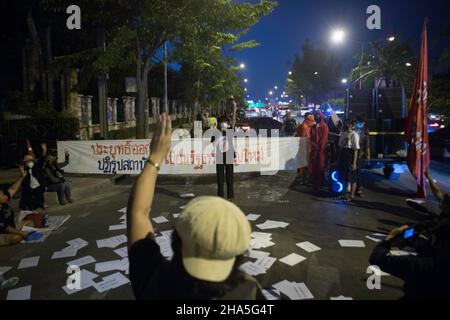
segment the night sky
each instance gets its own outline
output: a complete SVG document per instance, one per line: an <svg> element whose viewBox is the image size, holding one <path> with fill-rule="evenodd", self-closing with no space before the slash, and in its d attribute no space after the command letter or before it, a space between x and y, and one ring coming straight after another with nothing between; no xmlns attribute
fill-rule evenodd
<svg viewBox="0 0 450 320"><path fill-rule="evenodd" d="M424 19L427 15L430 20L430 55L435 57L439 55L443 46L442 42L434 46L437 35L446 25L450 25L450 0L390 0L378 1L356 0L279 0L277 8L268 16L263 18L249 33L243 40L254 39L261 43L259 47L234 54L240 62L246 63L246 70L241 73L250 81L247 85L249 95L256 100L265 98L270 90L276 85L281 89L285 86L290 64L295 53L299 51L304 40L308 39L315 44L321 40L328 41L330 32L335 26L341 27L347 31L347 41L342 45L330 47L331 50L336 50L337 54L345 60L345 66L342 77L346 77L355 63L352 59L362 46L352 40L361 42L385 39L391 34L398 34L402 40L408 41L414 49L418 50L420 46L420 37ZM380 6L382 17L382 30L367 30L366 25L367 16L366 11L368 6L374 4ZM255 3L259 1L249 1Z"/></svg>

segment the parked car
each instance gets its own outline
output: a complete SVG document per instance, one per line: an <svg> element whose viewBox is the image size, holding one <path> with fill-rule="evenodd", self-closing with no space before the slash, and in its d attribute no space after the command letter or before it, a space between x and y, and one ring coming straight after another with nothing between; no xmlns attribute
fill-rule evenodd
<svg viewBox="0 0 450 320"><path fill-rule="evenodd" d="M269 117L256 117L252 118L249 118L245 119L237 125L237 129L246 132L252 129L254 129L258 135L261 129L266 129L267 131L267 136L270 137L271 135L271 130L280 130L282 126L282 123Z"/></svg>
<svg viewBox="0 0 450 320"><path fill-rule="evenodd" d="M430 133L429 137L430 151L431 157L444 158L450 159L450 126L447 126L442 129L437 130L433 133Z"/></svg>

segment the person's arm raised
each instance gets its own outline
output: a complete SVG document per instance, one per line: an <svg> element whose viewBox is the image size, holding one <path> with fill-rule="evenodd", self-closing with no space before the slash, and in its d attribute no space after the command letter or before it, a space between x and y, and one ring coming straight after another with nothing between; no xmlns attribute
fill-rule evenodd
<svg viewBox="0 0 450 320"><path fill-rule="evenodd" d="M22 165L19 167L20 173L20 177L14 184L9 187L8 191L11 197L14 197L15 193L16 194L22 183L22 182L26 175L26 172L23 166Z"/></svg>
<svg viewBox="0 0 450 320"><path fill-rule="evenodd" d="M155 188L159 167L164 160L170 149L171 143L171 136L172 130L171 119L170 115L162 114L157 124L156 131L151 141L149 161L145 166L135 183L132 190L128 201L127 214L128 248L136 242L145 238L150 234L154 234L154 230L149 216L154 196Z"/></svg>

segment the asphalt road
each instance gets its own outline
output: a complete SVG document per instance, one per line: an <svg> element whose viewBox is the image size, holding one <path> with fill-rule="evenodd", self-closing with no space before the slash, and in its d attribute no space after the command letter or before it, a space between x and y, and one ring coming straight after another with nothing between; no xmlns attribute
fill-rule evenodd
<svg viewBox="0 0 450 320"><path fill-rule="evenodd" d="M273 284L284 279L306 283L316 299L328 299L332 297L342 295L356 299L396 299L402 296L402 281L391 276L383 276L381 290L370 290L366 287L368 258L376 243L364 237L373 233L385 233L394 227L410 222L422 221L425 216L407 207L404 199L415 190L413 180L405 173L399 181L389 181L372 173L365 173L366 186L365 197L353 205L346 205L330 197L312 194L309 187L293 185L295 173L281 173L275 176L260 176L256 174L236 175L235 184L236 203L247 213L261 214L256 224L261 223L268 219L289 222L289 226L284 229L269 230L276 245L262 250L270 252L273 257L279 259L296 252L308 259L292 267L276 261L266 274L257 277L263 287L269 288ZM129 178L96 194L80 199L70 206L48 208L51 215L71 215L70 219L41 244L21 244L17 246L0 248L0 266L13 266L5 275L6 279L16 275L21 279L17 287L32 285L31 299L133 299L131 287L127 285L100 294L92 287L69 296L62 289L67 279L66 262L89 255L93 256L98 262L119 259L112 249L97 248L96 240L126 233L123 231L109 231L109 226L118 224L121 214L117 210L125 207L133 179ZM178 177L159 177L152 216L166 216L170 222L156 225L157 232L172 229L173 214L182 211L178 208L188 202L178 195L185 192L194 192L196 196L216 194L215 177L207 176L187 179ZM76 257L54 260L49 259L53 253L67 246L65 242L80 237L90 244L79 251ZM39 266L29 269L17 270L18 263L24 257L40 256ZM363 240L366 248L343 248L338 244L339 239ZM294 245L303 241L309 241L323 249L314 253L308 253ZM436 176L446 183L445 190L450 189L448 172L437 167ZM83 267L94 273L94 263ZM8 292L0 290L0 299L5 299ZM100 273L100 278L115 272ZM252 222L254 231L260 231Z"/></svg>

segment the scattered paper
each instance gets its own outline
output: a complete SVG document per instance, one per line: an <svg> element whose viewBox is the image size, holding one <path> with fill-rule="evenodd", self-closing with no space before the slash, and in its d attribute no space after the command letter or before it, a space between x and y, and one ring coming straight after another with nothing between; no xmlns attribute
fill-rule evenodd
<svg viewBox="0 0 450 320"><path fill-rule="evenodd" d="M364 242L360 240L338 240L338 241L342 248L343 247L353 247L364 248L365 246Z"/></svg>
<svg viewBox="0 0 450 320"><path fill-rule="evenodd" d="M185 194L180 194L180 197L183 198L194 198L195 196L195 194L193 193L183 193Z"/></svg>
<svg viewBox="0 0 450 320"><path fill-rule="evenodd" d="M250 262L250 261L243 264L239 267L239 270L253 276L257 276L257 275L266 273L266 269L265 269L261 266L257 265L253 262Z"/></svg>
<svg viewBox="0 0 450 320"><path fill-rule="evenodd" d="M374 238L370 236L366 236L366 238L375 242L377 242L377 243L382 241L382 240L375 238Z"/></svg>
<svg viewBox="0 0 450 320"><path fill-rule="evenodd" d="M402 256L413 255L417 255L417 253L415 252L406 251L402 250L391 250L390 253L391 256Z"/></svg>
<svg viewBox="0 0 450 320"><path fill-rule="evenodd" d="M354 299L350 297L346 297L342 295L341 295L337 297L330 297L330 300L352 300Z"/></svg>
<svg viewBox="0 0 450 320"><path fill-rule="evenodd" d="M290 282L286 280L284 280L280 282L273 285L273 289L274 288L278 290L287 296L292 300L297 300L312 299L314 298L312 294L305 284L303 283Z"/></svg>
<svg viewBox="0 0 450 320"><path fill-rule="evenodd" d="M58 259L62 258L73 257L77 255L78 249L75 248L71 246L65 248L60 251L54 252L51 258L52 259Z"/></svg>
<svg viewBox="0 0 450 320"><path fill-rule="evenodd" d="M250 248L252 249L256 249L267 248L271 246L275 245L275 243L271 241L272 234L268 233L260 232L253 232L252 234L252 238L250 242Z"/></svg>
<svg viewBox="0 0 450 320"><path fill-rule="evenodd" d="M31 290L32 286L30 285L27 286L14 289L8 291L7 298L7 300L29 300L31 297Z"/></svg>
<svg viewBox="0 0 450 320"><path fill-rule="evenodd" d="M109 231L123 230L127 228L127 225L125 224L120 224L116 225L113 225L109 226Z"/></svg>
<svg viewBox="0 0 450 320"><path fill-rule="evenodd" d="M129 261L127 257L120 260L104 261L106 262L96 263L95 266L95 271L99 273L111 271L116 270L122 271L126 271L127 268L129 264Z"/></svg>
<svg viewBox="0 0 450 320"><path fill-rule="evenodd" d="M67 263L68 266L77 266L79 267L96 262L95 258L94 258L91 256L87 256L82 258L68 262Z"/></svg>
<svg viewBox="0 0 450 320"><path fill-rule="evenodd" d="M292 267L293 266L305 260L306 260L306 258L295 253L293 253L289 255L279 260L279 261L284 263Z"/></svg>
<svg viewBox="0 0 450 320"><path fill-rule="evenodd" d="M174 214L173 215L173 216L175 219L179 218L180 214L181 213L176 213Z"/></svg>
<svg viewBox="0 0 450 320"><path fill-rule="evenodd" d="M255 221L262 215L252 214L248 214L246 217L248 221Z"/></svg>
<svg viewBox="0 0 450 320"><path fill-rule="evenodd" d="M321 250L321 248L311 243L312 242L304 241L306 242L297 243L296 245L302 249L308 252L309 253L315 252Z"/></svg>
<svg viewBox="0 0 450 320"><path fill-rule="evenodd" d="M186 205L185 205L178 207L182 210L184 210L186 207Z"/></svg>
<svg viewBox="0 0 450 320"><path fill-rule="evenodd" d="M120 220L127 220L127 214L123 214L119 219Z"/></svg>
<svg viewBox="0 0 450 320"><path fill-rule="evenodd" d="M257 265L260 266L266 270L270 268L274 263L277 259L273 257L267 256L266 257L262 257L258 259L258 260L254 262L256 266Z"/></svg>
<svg viewBox="0 0 450 320"><path fill-rule="evenodd" d="M23 269L28 268L35 267L38 265L40 257L39 256L35 256L33 257L25 258L21 260L17 269Z"/></svg>
<svg viewBox="0 0 450 320"><path fill-rule="evenodd" d="M65 242L70 246L78 250L83 248L87 246L88 244L88 242L80 238L75 239L70 241Z"/></svg>
<svg viewBox="0 0 450 320"><path fill-rule="evenodd" d="M98 275L83 269L83 270L77 272L70 276L70 279L77 279L78 276L79 278L80 284L79 288L75 288L69 289L66 285L61 288L66 292L66 294L70 295L90 287L94 285L96 283L92 280L99 276Z"/></svg>
<svg viewBox="0 0 450 320"><path fill-rule="evenodd" d="M371 273L373 273L378 276L390 276L390 274L382 271L378 266L377 266L372 265L367 268L373 272Z"/></svg>
<svg viewBox="0 0 450 320"><path fill-rule="evenodd" d="M259 259L261 258L270 256L270 253L268 252L253 250L249 250L246 255L248 257L254 259Z"/></svg>
<svg viewBox="0 0 450 320"><path fill-rule="evenodd" d="M252 232L251 236L254 238L266 238L271 239L272 235L271 233L259 232Z"/></svg>
<svg viewBox="0 0 450 320"><path fill-rule="evenodd" d="M127 237L124 235L118 235L120 236L115 236L110 238L99 240L97 240L97 244L98 248L105 248L103 247L111 248L115 248L120 245L126 242L127 242Z"/></svg>
<svg viewBox="0 0 450 320"><path fill-rule="evenodd" d="M119 272L118 272L106 277L104 277L102 281L94 284L94 286L99 293L100 293L113 289L117 288L128 283L129 283L129 279L127 278Z"/></svg>
<svg viewBox="0 0 450 320"><path fill-rule="evenodd" d="M115 250L113 251L120 256L122 258L128 257L128 249L127 247L123 247Z"/></svg>
<svg viewBox="0 0 450 320"><path fill-rule="evenodd" d="M125 207L123 208L118 210L119 213L127 213L127 207Z"/></svg>
<svg viewBox="0 0 450 320"><path fill-rule="evenodd" d="M158 216L160 217L155 217L151 219L156 223L160 224L161 223L169 222L170 221L166 218L162 216Z"/></svg>
<svg viewBox="0 0 450 320"><path fill-rule="evenodd" d="M2 275L6 273L7 272L13 268L9 266L0 266L0 275Z"/></svg>
<svg viewBox="0 0 450 320"><path fill-rule="evenodd" d="M169 260L172 258L174 253L173 252L171 241L171 237L166 233L164 234L163 232L163 235L155 238L155 240L159 246L160 247L160 251L163 256Z"/></svg>
<svg viewBox="0 0 450 320"><path fill-rule="evenodd" d="M267 220L267 221L261 224L256 225L259 229L263 230L279 228L286 228L289 224L289 223L277 221L269 220Z"/></svg>
<svg viewBox="0 0 450 320"><path fill-rule="evenodd" d="M264 289L263 288L262 293L266 299L267 300L281 300L281 298L280 291L275 289Z"/></svg>

